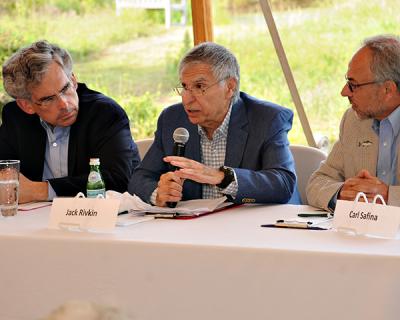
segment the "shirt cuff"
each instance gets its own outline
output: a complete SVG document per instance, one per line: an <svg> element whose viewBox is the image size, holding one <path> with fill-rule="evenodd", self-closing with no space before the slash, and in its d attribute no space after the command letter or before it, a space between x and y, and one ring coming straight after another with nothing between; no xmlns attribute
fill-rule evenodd
<svg viewBox="0 0 400 320"><path fill-rule="evenodd" d="M339 193L341 189L340 187L332 197L328 204L328 209L332 212L336 211L335 210L337 199Z"/></svg>
<svg viewBox="0 0 400 320"><path fill-rule="evenodd" d="M156 199L158 190L158 186L153 192L151 195L150 199L150 203L153 205L156 205Z"/></svg>
<svg viewBox="0 0 400 320"><path fill-rule="evenodd" d="M57 195L53 188L52 187L50 182L49 181L45 181L48 183L48 199L46 200L50 201L54 200L52 199L58 196Z"/></svg>
<svg viewBox="0 0 400 320"><path fill-rule="evenodd" d="M221 193L228 195L234 199L235 199L238 191L238 185L237 178L235 170L233 170L234 175L234 179L225 189L221 189Z"/></svg>

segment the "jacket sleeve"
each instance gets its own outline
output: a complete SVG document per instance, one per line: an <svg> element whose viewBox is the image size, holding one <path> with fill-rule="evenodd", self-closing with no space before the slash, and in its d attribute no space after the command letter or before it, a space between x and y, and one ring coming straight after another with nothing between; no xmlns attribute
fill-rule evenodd
<svg viewBox="0 0 400 320"><path fill-rule="evenodd" d="M343 130L345 126L347 111L342 119L340 126L339 140L334 145L327 159L322 162L318 170L312 174L309 180L306 191L308 203L313 206L329 211L328 205L333 196L335 195L342 186L345 180L344 161L344 151Z"/></svg>
<svg viewBox="0 0 400 320"><path fill-rule="evenodd" d="M277 113L264 127L265 132L264 139L258 158L262 167L258 170L243 168L234 168L238 182L238 191L234 202L239 203L247 202L266 203L287 203L290 199L294 191L296 183L296 178L293 158L289 148L289 144L287 134L292 126L293 112L287 109Z"/></svg>

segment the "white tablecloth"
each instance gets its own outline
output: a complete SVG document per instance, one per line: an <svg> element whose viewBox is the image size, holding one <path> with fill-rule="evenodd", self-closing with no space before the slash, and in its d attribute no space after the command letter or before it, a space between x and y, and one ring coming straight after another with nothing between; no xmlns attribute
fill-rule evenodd
<svg viewBox="0 0 400 320"><path fill-rule="evenodd" d="M361 237L327 231L261 228L261 224L270 223L282 218L295 218L297 213L310 208L305 206L254 206L239 207L192 220L154 220L127 227L119 227L109 234L47 230L49 208L21 213L14 217L0 219L0 320L36 319L65 302L73 299L94 301L117 306L137 319L153 320L158 319L184 320L227 319L400 319L400 241Z"/></svg>

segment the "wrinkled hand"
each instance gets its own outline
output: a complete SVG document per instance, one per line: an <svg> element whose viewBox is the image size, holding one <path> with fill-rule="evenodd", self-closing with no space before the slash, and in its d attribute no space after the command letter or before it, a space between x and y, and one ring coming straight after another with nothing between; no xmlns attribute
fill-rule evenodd
<svg viewBox="0 0 400 320"><path fill-rule="evenodd" d="M224 173L215 168L209 167L202 164L196 161L182 157L172 156L168 156L162 159L172 165L181 168L174 173L179 177L183 179L189 179L199 183L206 184L215 185L221 183L224 177Z"/></svg>
<svg viewBox="0 0 400 320"><path fill-rule="evenodd" d="M373 200L373 198L379 193L384 199L386 203L388 199L388 193L389 187L383 182L376 177L371 175L367 170L363 169L354 177L347 179L344 184L337 198L343 200L348 200L353 201L355 198L358 192L364 192L366 195L369 202Z"/></svg>
<svg viewBox="0 0 400 320"><path fill-rule="evenodd" d="M32 181L27 178L22 174L20 172L19 177L19 203L24 203L34 201L46 201L48 198L48 182L38 182Z"/></svg>
<svg viewBox="0 0 400 320"><path fill-rule="evenodd" d="M179 202L182 198L182 192L184 179L182 179L176 175L176 172L169 172L160 176L160 181L159 179L156 200L156 205L161 207L165 207L167 202Z"/></svg>

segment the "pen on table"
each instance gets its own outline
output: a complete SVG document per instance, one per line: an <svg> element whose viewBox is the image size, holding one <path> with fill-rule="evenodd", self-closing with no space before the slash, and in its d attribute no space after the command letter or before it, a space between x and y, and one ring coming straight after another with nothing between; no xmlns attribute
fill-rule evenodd
<svg viewBox="0 0 400 320"><path fill-rule="evenodd" d="M324 218L328 217L328 213L300 213L299 212L298 217L326 217Z"/></svg>
<svg viewBox="0 0 400 320"><path fill-rule="evenodd" d="M292 225L292 226L285 225L269 224L264 224L266 225L261 225L261 227L278 228L294 229L311 230L327 230L329 229L319 227L307 226L309 225L301 226L296 226Z"/></svg>
<svg viewBox="0 0 400 320"><path fill-rule="evenodd" d="M127 210L124 211L120 212L117 214L120 215L128 214L130 212Z"/></svg>

